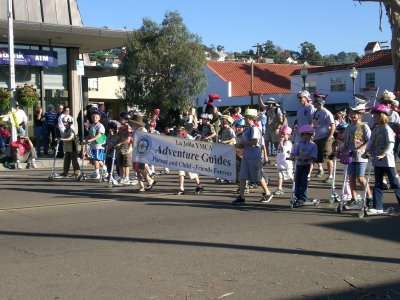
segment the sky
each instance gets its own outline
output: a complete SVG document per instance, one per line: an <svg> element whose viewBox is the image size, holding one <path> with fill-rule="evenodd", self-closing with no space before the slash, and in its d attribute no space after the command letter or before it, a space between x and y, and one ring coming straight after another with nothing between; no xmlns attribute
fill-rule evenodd
<svg viewBox="0 0 400 300"><path fill-rule="evenodd" d="M364 54L364 48L369 41L387 41L390 47L391 31L386 14L383 7L382 26L382 33L379 29L379 4L375 2L365 2L361 4L355 0L254 0L250 2L235 0L202 0L140 0L77 0L84 25L91 27L101 27L106 26L111 29L128 30L140 29L144 18L149 18L160 25L167 11L178 11L190 33L200 36L204 45L223 45L226 52L240 52L249 50L258 43L262 44L269 40L284 49L299 51L301 43L305 41L313 43L322 55L336 54L342 51Z"/></svg>

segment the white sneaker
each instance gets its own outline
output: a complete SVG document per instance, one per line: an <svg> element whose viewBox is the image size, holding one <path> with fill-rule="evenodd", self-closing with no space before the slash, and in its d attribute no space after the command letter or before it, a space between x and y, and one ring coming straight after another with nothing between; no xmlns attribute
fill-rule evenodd
<svg viewBox="0 0 400 300"><path fill-rule="evenodd" d="M368 208L368 213L375 214L383 213L383 209L378 209L370 208L369 210Z"/></svg>
<svg viewBox="0 0 400 300"><path fill-rule="evenodd" d="M93 173L90 177L90 178L95 179L100 179L100 174L98 173Z"/></svg>
<svg viewBox="0 0 400 300"><path fill-rule="evenodd" d="M36 169L37 169L37 167L36 163L31 163L31 168Z"/></svg>
<svg viewBox="0 0 400 300"><path fill-rule="evenodd" d="M22 167L20 162L17 162L15 163L16 169L22 169Z"/></svg>
<svg viewBox="0 0 400 300"><path fill-rule="evenodd" d="M277 195L283 195L284 193L285 192L281 189L278 189L272 194Z"/></svg>
<svg viewBox="0 0 400 300"><path fill-rule="evenodd" d="M121 180L121 184L126 185L130 184L129 179L129 177L126 177Z"/></svg>

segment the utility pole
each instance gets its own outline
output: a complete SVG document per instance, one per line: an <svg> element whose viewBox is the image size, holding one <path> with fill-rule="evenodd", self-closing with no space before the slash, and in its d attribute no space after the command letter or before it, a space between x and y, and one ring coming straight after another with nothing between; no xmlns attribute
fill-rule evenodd
<svg viewBox="0 0 400 300"><path fill-rule="evenodd" d="M253 107L254 103L253 97L254 95L254 91L253 93L254 89L254 62L255 61L251 60L251 107Z"/></svg>
<svg viewBox="0 0 400 300"><path fill-rule="evenodd" d="M15 111L15 76L14 43L13 20L13 13L12 0L8 0L8 41L9 63L9 87L12 96L11 111ZM17 138L17 134L15 125L12 125L11 136L11 141L15 142ZM9 118L13 118L11 115ZM15 123L11 122L13 124Z"/></svg>
<svg viewBox="0 0 400 300"><path fill-rule="evenodd" d="M251 105L253 108L254 102L254 65L254 61L252 58L251 65L251 101ZM255 45L251 47L256 48L256 62L258 63L261 56L261 54L260 47L266 45L264 42L264 44L260 44L258 43Z"/></svg>

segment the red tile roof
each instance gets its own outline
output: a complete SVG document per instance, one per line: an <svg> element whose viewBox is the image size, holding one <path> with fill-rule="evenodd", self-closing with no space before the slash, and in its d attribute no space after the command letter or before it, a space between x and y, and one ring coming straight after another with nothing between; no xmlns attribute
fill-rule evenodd
<svg viewBox="0 0 400 300"><path fill-rule="evenodd" d="M310 66L308 69L309 73L320 73L333 71L337 71L351 69L352 67L356 67L358 69L364 68L384 66L388 66L393 65L391 49L386 49L384 50L376 51L376 52L366 55L356 63L348 64L333 65L329 66L321 67L316 67ZM300 75L299 70L297 70L292 73L292 75Z"/></svg>
<svg viewBox="0 0 400 300"><path fill-rule="evenodd" d="M290 75L296 70L300 69L302 65L273 64L259 63L254 63L253 93L257 94L261 93L266 94L289 94L291 87ZM207 65L216 75L226 82L232 82L232 96L247 96L251 94L251 63L231 62L209 61Z"/></svg>

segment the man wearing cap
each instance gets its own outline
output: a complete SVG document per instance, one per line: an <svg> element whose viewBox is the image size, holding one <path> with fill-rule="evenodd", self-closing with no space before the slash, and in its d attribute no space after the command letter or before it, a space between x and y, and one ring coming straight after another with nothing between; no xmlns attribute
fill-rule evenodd
<svg viewBox="0 0 400 300"><path fill-rule="evenodd" d="M326 183L331 183L333 179L333 161L328 158L332 153L332 144L334 140L333 136L336 128L333 116L331 112L327 110L324 106L326 101L327 95L314 95L314 105L316 109L313 115L313 126L315 129L314 141L317 146L318 150L317 163L323 163L326 159L327 163L328 173L328 177L323 181Z"/></svg>
<svg viewBox="0 0 400 300"><path fill-rule="evenodd" d="M247 109L244 114L246 126L245 130L243 133L241 141L236 144L236 148L243 149L243 157L240 168L239 196L231 203L234 205L240 205L245 203L244 195L246 186L247 179L251 182L260 183L260 184L264 191L260 200L262 202L269 202L274 195L269 191L267 183L263 176L262 163L261 155L262 155L262 137L260 128L254 125L254 123L257 119L257 109Z"/></svg>
<svg viewBox="0 0 400 300"><path fill-rule="evenodd" d="M283 117L281 109L280 110L280 105L276 102L274 98L269 98L264 105L262 98L262 94L258 98L259 105L262 111L265 112L266 119L265 132L264 136L265 142L268 152L268 156L274 155L279 143L280 137L280 129L283 123ZM268 144L272 142L272 145Z"/></svg>
<svg viewBox="0 0 400 300"><path fill-rule="evenodd" d="M296 143L301 141L301 135L299 131L302 126L305 125L312 125L312 122L313 116L316 110L314 106L311 103L310 105L311 97L310 93L306 90L302 91L300 91L297 95L298 101L299 99L300 106L297 110L297 117L295 122L296 126L295 133L295 141Z"/></svg>
<svg viewBox="0 0 400 300"><path fill-rule="evenodd" d="M29 137L19 134L16 141L10 143L11 152L11 156L16 165L15 164L16 169L22 169L21 163L27 162L26 168L37 168L35 161L37 157L35 148L32 143Z"/></svg>

